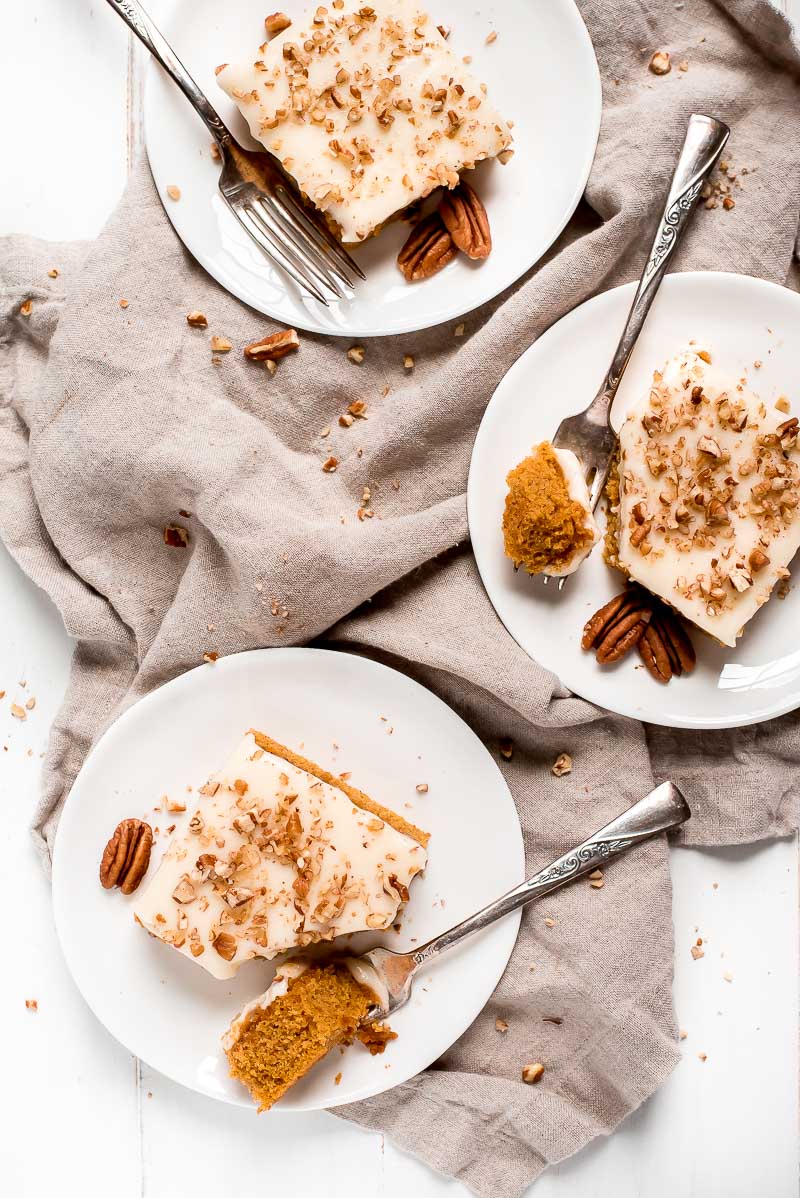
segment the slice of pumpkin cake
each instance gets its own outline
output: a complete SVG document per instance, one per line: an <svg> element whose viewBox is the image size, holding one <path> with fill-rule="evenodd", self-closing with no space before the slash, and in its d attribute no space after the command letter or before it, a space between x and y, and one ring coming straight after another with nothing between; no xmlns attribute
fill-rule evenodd
<svg viewBox="0 0 800 1198"><path fill-rule="evenodd" d="M334 1047L350 1044L357 1037L362 1038L371 1053L382 1052L387 1042L397 1037L385 1025L370 1023L368 1016L387 1001L387 996L373 968L361 959L345 958L328 963L293 960L283 964L265 993L243 1007L221 1040L229 1062L231 1075L247 1087L261 1111L268 1109Z"/></svg>
<svg viewBox="0 0 800 1198"><path fill-rule="evenodd" d="M135 918L144 928L219 978L232 977L246 959L263 958L354 932L389 928L407 897L412 880L427 864L427 834L343 780L260 732L249 731L222 770L201 788L201 801L185 828L173 837L156 872L135 906Z"/></svg>

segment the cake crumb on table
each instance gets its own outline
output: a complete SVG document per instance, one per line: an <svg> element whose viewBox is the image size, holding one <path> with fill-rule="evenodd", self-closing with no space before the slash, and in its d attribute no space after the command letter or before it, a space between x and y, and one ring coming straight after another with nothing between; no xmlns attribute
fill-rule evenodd
<svg viewBox="0 0 800 1198"><path fill-rule="evenodd" d="M544 1065L538 1062L536 1063L526 1064L522 1069L521 1073L522 1079L526 1084L531 1085L538 1083L541 1079L545 1071Z"/></svg>

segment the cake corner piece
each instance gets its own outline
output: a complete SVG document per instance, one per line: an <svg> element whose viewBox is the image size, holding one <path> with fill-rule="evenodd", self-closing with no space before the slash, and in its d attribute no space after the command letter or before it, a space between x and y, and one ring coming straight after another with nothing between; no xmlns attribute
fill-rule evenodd
<svg viewBox="0 0 800 1198"><path fill-rule="evenodd" d="M260 47L254 62L219 67L216 81L240 109L254 138L278 159L304 195L323 213L344 244L354 245L366 240L411 204L440 187L455 188L461 173L486 159L505 155L512 141L511 129L488 99L487 88L475 79L417 0L374 0L370 6L348 0L337 8L316 7Z"/></svg>

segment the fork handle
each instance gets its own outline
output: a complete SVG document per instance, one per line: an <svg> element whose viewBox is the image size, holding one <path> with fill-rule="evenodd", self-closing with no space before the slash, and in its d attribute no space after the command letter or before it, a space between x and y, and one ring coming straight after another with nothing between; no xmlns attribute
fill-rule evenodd
<svg viewBox="0 0 800 1198"><path fill-rule="evenodd" d="M224 148L232 139L232 135L216 111L167 42L145 10L136 0L107 0L112 9L117 12L179 87L205 123L210 132L220 146Z"/></svg>
<svg viewBox="0 0 800 1198"><path fill-rule="evenodd" d="M665 782L586 840L551 863L528 880L465 920L408 954L417 966L438 956L460 941L532 901L545 895L607 863L609 859L658 834L675 828L690 818L691 812L680 790L672 782Z"/></svg>
<svg viewBox="0 0 800 1198"><path fill-rule="evenodd" d="M646 318L672 256L683 235L706 180L714 167L730 135L729 127L715 118L694 114L690 118L684 143L672 180L663 212L627 320L607 374L586 415L593 422L605 428L612 402Z"/></svg>

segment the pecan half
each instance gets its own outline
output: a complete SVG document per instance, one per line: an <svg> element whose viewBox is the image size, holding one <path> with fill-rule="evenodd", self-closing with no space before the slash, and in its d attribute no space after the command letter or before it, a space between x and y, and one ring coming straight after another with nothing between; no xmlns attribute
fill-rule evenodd
<svg viewBox="0 0 800 1198"><path fill-rule="evenodd" d="M398 255L397 264L407 281L411 282L425 280L435 275L449 263L456 255L456 247L438 212L432 212L413 228L407 240Z"/></svg>
<svg viewBox="0 0 800 1198"><path fill-rule="evenodd" d="M584 627L582 645L584 649L595 649L597 661L601 664L611 664L620 660L636 645L643 634L652 614L652 608L649 597L639 588L632 587L612 599L591 618Z"/></svg>
<svg viewBox="0 0 800 1198"><path fill-rule="evenodd" d="M298 349L300 344L298 333L293 329L286 329L268 336L244 347L244 355L251 360L260 361L275 361Z"/></svg>
<svg viewBox="0 0 800 1198"><path fill-rule="evenodd" d="M488 217L484 206L472 187L463 180L456 189L445 194L439 206L439 213L456 247L472 259L486 259L492 250L492 241Z"/></svg>
<svg viewBox="0 0 800 1198"><path fill-rule="evenodd" d="M679 677L684 673L691 673L696 664L696 654L691 641L679 617L667 605L660 604L653 622L657 633L665 645L674 674Z"/></svg>
<svg viewBox="0 0 800 1198"><path fill-rule="evenodd" d="M102 886L108 890L118 885L125 895L131 894L137 889L149 866L153 835L150 825L138 819L127 819L120 822L108 842L102 856L99 873Z"/></svg>
<svg viewBox="0 0 800 1198"><path fill-rule="evenodd" d="M673 675L672 667L665 643L656 627L651 622L637 646L641 659L651 675L657 680L663 682L669 682Z"/></svg>

